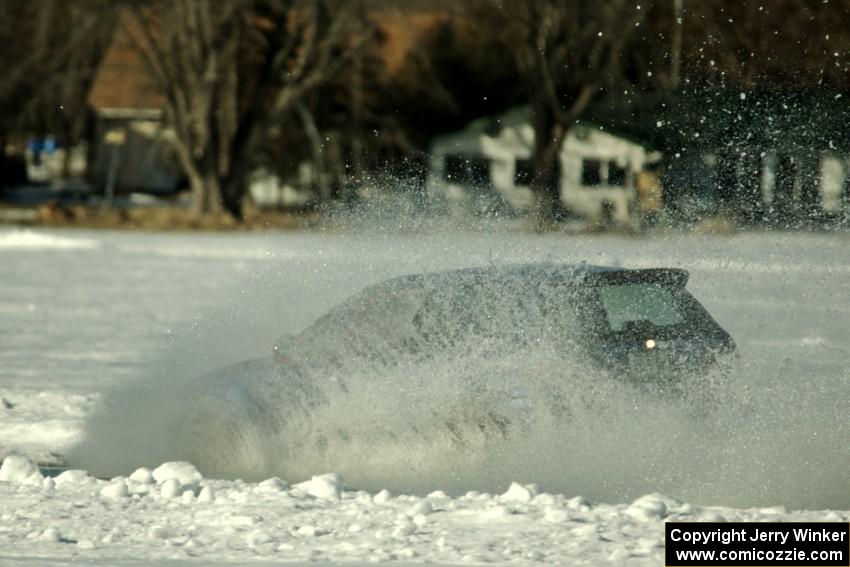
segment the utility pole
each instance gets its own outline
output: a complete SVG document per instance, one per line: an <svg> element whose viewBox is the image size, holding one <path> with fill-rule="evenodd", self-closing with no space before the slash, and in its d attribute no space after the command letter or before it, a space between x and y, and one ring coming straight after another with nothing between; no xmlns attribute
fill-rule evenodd
<svg viewBox="0 0 850 567"><path fill-rule="evenodd" d="M126 140L126 132L122 129L113 129L106 133L105 138L105 142L111 149L111 153L107 180L105 190L105 198L102 205L111 207L114 203L115 189L117 182L122 148Z"/></svg>

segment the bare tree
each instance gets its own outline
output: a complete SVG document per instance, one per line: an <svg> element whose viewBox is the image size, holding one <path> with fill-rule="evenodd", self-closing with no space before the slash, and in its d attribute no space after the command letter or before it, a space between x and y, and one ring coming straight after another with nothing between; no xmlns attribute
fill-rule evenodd
<svg viewBox="0 0 850 567"><path fill-rule="evenodd" d="M539 220L544 223L556 220L562 215L558 169L558 155L568 131L601 89L616 83L626 75L626 51L646 17L650 2L641 5L630 0L505 0L494 13L501 18L501 29L505 29L506 49L515 52L518 70L526 95L531 103L532 121L535 135L534 164L535 176L532 183L538 197Z"/></svg>
<svg viewBox="0 0 850 567"><path fill-rule="evenodd" d="M123 27L146 61L165 99L165 117L173 132L174 145L193 192L194 212L201 214L225 212L240 220L247 177L271 129L297 108L300 100L336 75L372 36L371 30L359 16L355 1L333 0L157 0L129 5Z"/></svg>
<svg viewBox="0 0 850 567"><path fill-rule="evenodd" d="M59 0L45 0L36 4L9 0L0 0L0 39L4 46L0 58L0 65L4 70L4 77L0 87L0 140L12 130L26 135L54 134L67 146L82 141L87 132L88 118L86 98L115 25L115 14L111 0L81 0L70 3ZM67 175L67 160L64 169Z"/></svg>

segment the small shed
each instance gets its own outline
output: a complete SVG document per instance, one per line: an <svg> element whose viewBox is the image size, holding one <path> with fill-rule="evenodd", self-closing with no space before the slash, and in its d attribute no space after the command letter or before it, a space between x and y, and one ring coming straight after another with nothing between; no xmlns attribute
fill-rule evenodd
<svg viewBox="0 0 850 567"><path fill-rule="evenodd" d="M534 137L529 107L520 107L498 116L476 120L461 131L436 138L431 145L431 161L427 184L428 193L433 198L443 198L455 209L483 212L522 212L533 208L534 200L530 185L534 174L532 160ZM601 126L587 122L579 122L570 129L559 155L561 201L567 209L590 220L607 220L627 225L633 221L636 177L650 158L650 151L639 143L607 131Z"/></svg>
<svg viewBox="0 0 850 567"><path fill-rule="evenodd" d="M92 170L90 176L95 186L103 190L110 184L121 193L138 192L168 193L176 190L180 174L178 165L171 155L166 137L171 134L162 125L164 99L123 27L119 26L100 64L87 99L96 116L96 136L94 141Z"/></svg>

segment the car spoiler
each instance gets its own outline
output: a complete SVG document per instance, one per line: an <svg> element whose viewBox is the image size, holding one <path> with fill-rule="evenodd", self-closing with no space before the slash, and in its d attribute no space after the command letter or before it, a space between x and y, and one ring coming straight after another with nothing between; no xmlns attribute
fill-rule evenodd
<svg viewBox="0 0 850 567"><path fill-rule="evenodd" d="M687 283L689 276L687 270L670 268L660 268L656 269L633 269L590 272L585 275L584 281L585 285L615 285L631 283L649 283L683 288Z"/></svg>

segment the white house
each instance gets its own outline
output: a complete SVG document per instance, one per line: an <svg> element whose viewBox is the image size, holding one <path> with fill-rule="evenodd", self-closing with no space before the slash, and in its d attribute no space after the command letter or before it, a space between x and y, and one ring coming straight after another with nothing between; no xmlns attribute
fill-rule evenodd
<svg viewBox="0 0 850 567"><path fill-rule="evenodd" d="M532 157L534 134L530 121L530 107L519 107L497 117L477 119L461 131L436 138L431 145L431 162L427 185L428 194L433 198L444 198L455 209L522 211L532 208L534 199L529 185L533 176ZM579 122L570 129L559 156L561 195L562 203L571 211L591 220L610 220L624 225L632 221L632 203L635 199L635 174L642 169L649 156L648 150L639 144L607 132L597 125Z"/></svg>

